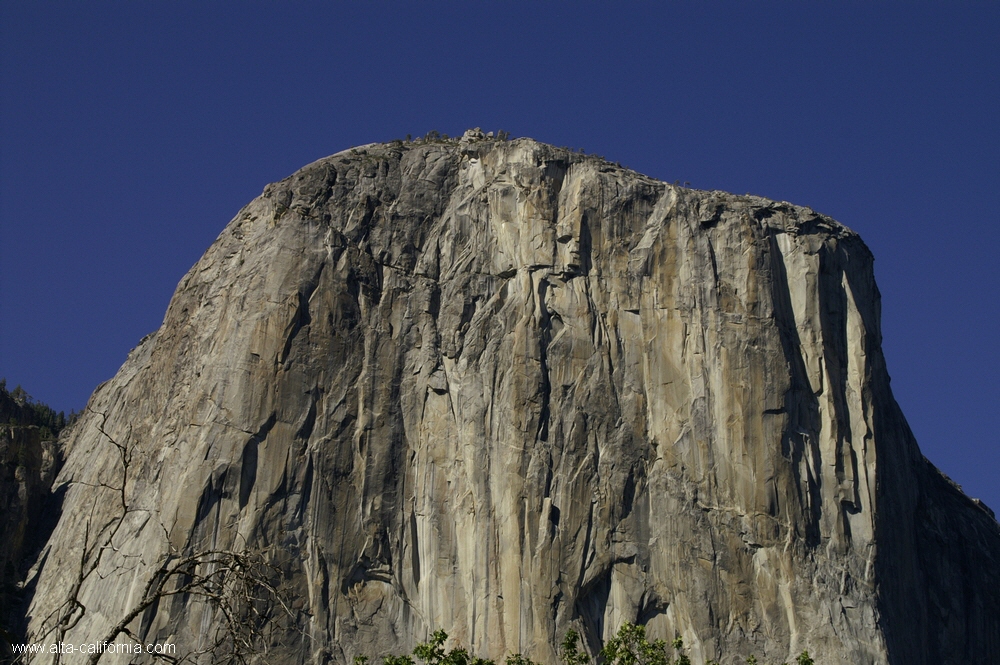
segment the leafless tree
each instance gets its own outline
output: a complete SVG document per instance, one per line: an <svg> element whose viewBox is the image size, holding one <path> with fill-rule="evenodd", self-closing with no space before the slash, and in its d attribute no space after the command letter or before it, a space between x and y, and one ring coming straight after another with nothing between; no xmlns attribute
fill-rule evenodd
<svg viewBox="0 0 1000 665"><path fill-rule="evenodd" d="M143 643L141 620L169 598L181 598L186 603L204 603L215 613L215 631L202 646L179 655L175 653L142 653L151 659L173 663L211 663L221 665L246 665L259 659L277 639L277 620L283 615L293 618L281 582L281 570L270 561L268 550L246 546L242 549L206 549L180 555L168 544L167 553L150 569L142 595L95 644L112 644L123 637L138 645ZM116 573L131 566L146 566L135 554L127 554L122 548L130 518L150 510L135 507L129 500L128 487L133 478L136 449L130 425L122 441L107 432L107 414L87 409L99 419L97 429L102 438L114 446L117 454L117 479L113 482L75 482L96 490L84 528L84 544L67 598L42 623L42 628L30 641L38 643L63 642L68 632L76 626L88 611L80 593L84 585L95 577L106 578L109 564ZM108 491L115 495L115 515L98 523L98 504ZM97 665L107 651L88 655L87 665ZM53 665L59 665L62 655L54 654ZM164 538L169 543L166 528L160 523ZM33 657L25 654L21 660L27 664ZM109 560L113 553L119 555L113 564Z"/></svg>

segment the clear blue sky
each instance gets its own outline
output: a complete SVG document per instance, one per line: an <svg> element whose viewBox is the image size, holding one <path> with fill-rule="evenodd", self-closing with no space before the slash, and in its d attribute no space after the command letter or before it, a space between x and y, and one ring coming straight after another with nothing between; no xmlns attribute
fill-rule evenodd
<svg viewBox="0 0 1000 665"><path fill-rule="evenodd" d="M374 2L34 2L7 0L0 7L0 375L60 410L81 409L97 384L111 377L140 338L158 327L174 286L238 210L265 186L315 159L357 144L478 126L588 150L665 180L792 201L831 215L859 232L873 250L883 302L884 347L894 390L926 455L968 490L1000 511L998 300L1000 273L996 236L1000 223L1000 2L594 2Z"/></svg>

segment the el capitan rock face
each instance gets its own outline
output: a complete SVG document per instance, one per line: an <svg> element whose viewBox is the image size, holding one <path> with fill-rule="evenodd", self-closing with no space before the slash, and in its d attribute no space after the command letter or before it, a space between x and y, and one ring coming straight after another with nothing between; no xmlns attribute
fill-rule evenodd
<svg viewBox="0 0 1000 665"><path fill-rule="evenodd" d="M577 628L593 650L625 620L646 622L654 637L683 636L694 661L750 655L778 663L808 649L824 663L982 662L1000 651L1000 527L924 460L891 394L880 345L879 305L870 252L852 231L806 207L672 186L603 161L527 140L499 141L468 132L462 141L374 144L321 159L275 185L241 211L178 287L161 328L136 348L116 377L99 388L71 437L58 485L67 485L61 520L44 551L31 612L33 632L69 596L79 572L81 544L121 513L114 489L123 471L115 440L132 450L126 485L130 514L99 569L79 586L84 611L63 641L92 641L129 610L163 556L214 548L268 547L294 593L296 619L269 657L276 663L348 663L353 656L407 651L439 627L479 655L497 657L516 650L551 664L566 629ZM194 648L213 616L193 600L174 596L146 612L133 625L145 640Z"/></svg>

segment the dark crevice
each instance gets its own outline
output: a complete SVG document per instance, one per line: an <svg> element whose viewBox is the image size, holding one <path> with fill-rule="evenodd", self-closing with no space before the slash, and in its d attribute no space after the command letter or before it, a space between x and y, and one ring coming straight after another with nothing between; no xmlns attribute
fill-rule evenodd
<svg viewBox="0 0 1000 665"><path fill-rule="evenodd" d="M272 413L261 427L246 443L242 455L239 494L239 508L243 509L247 504L257 476L258 456L258 446L264 441L276 422L276 414ZM196 520L200 521L204 516L199 504L199 516Z"/></svg>
<svg viewBox="0 0 1000 665"><path fill-rule="evenodd" d="M636 491L635 469L631 469L626 479L623 490L622 519L627 518L632 512Z"/></svg>
<svg viewBox="0 0 1000 665"><path fill-rule="evenodd" d="M551 384L549 378L548 355L548 347L551 342L552 334L552 320L545 304L546 291L549 287L547 280L543 279L539 282L538 292L539 308L542 317L539 323L539 360L540 364L539 395L541 402L539 413L538 428L536 434L536 441L547 441L550 414Z"/></svg>
<svg viewBox="0 0 1000 665"><path fill-rule="evenodd" d="M576 604L576 612L584 624L584 637L591 652L598 653L603 646L604 624L604 619L611 588L611 568L609 567L592 580L587 586L581 589Z"/></svg>
<svg viewBox="0 0 1000 665"><path fill-rule="evenodd" d="M771 232L768 250L770 254L772 299L774 303L774 316L787 366L789 370L789 387L785 395L784 411L788 417L785 431L782 437L782 454L789 462L796 485L800 507L806 519L804 536L808 546L817 547L820 543L820 523L822 506L820 494L820 479L812 477L809 468L822 468L817 464L818 446L817 434L821 430L818 400L812 392L801 350L801 342L799 338L789 291L788 276L775 232ZM807 463L807 457L812 458L812 464ZM802 466L806 466L804 479Z"/></svg>
<svg viewBox="0 0 1000 665"><path fill-rule="evenodd" d="M295 435L296 438L304 441L309 439L314 429L317 415L317 404L319 399L320 389L315 387L310 393L310 405L305 418L299 429Z"/></svg>
<svg viewBox="0 0 1000 665"><path fill-rule="evenodd" d="M301 497L296 517L298 522L301 523L304 521L308 505L312 497L312 490L314 475L314 465L312 455L308 455L307 466L302 483L301 492Z"/></svg>
<svg viewBox="0 0 1000 665"><path fill-rule="evenodd" d="M324 260L319 265L317 270L312 279L302 285L296 297L296 308L291 321L286 329L285 342L281 353L278 359L278 364L284 364L289 356L293 342L300 331L311 324L311 316L309 308L309 301L319 284L320 279L326 264Z"/></svg>

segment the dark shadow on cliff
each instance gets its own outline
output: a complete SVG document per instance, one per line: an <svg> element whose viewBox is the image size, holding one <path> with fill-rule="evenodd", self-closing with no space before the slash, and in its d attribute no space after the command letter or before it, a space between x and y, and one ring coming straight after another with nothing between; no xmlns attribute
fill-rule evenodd
<svg viewBox="0 0 1000 665"><path fill-rule="evenodd" d="M43 550L60 517L67 486L63 485L43 496L29 519L29 536L25 542L19 565L8 565L1 576L3 586L0 590L0 665L16 663L11 646L25 641L28 619L28 610L35 592L35 584L46 562L47 554ZM27 577L32 567L36 566L35 574L27 581Z"/></svg>
<svg viewBox="0 0 1000 665"><path fill-rule="evenodd" d="M822 508L819 480L809 473L809 468L818 468L821 463L818 447L818 439L821 426L818 401L811 389L807 370L803 357L788 285L788 277L782 254L775 236L772 232L770 239L769 250L773 275L771 282L775 321L778 328L783 352L790 374L790 384L784 400L784 406L787 422L782 439L782 455L789 460L795 479L802 514L808 518L802 527L803 532L796 535L804 537L808 546L815 549L820 543L819 527ZM803 464L806 457L812 457L811 463ZM807 478L801 478L804 465Z"/></svg>
<svg viewBox="0 0 1000 665"><path fill-rule="evenodd" d="M960 488L926 459L922 459L915 470L917 485L917 500L908 523L895 525L880 532L879 555L876 561L876 575L879 580L906 580L909 584L882 584L879 595L879 611L886 639L890 665L933 664L991 665L997 663L1000 648L1000 527L989 508L967 497Z"/></svg>

